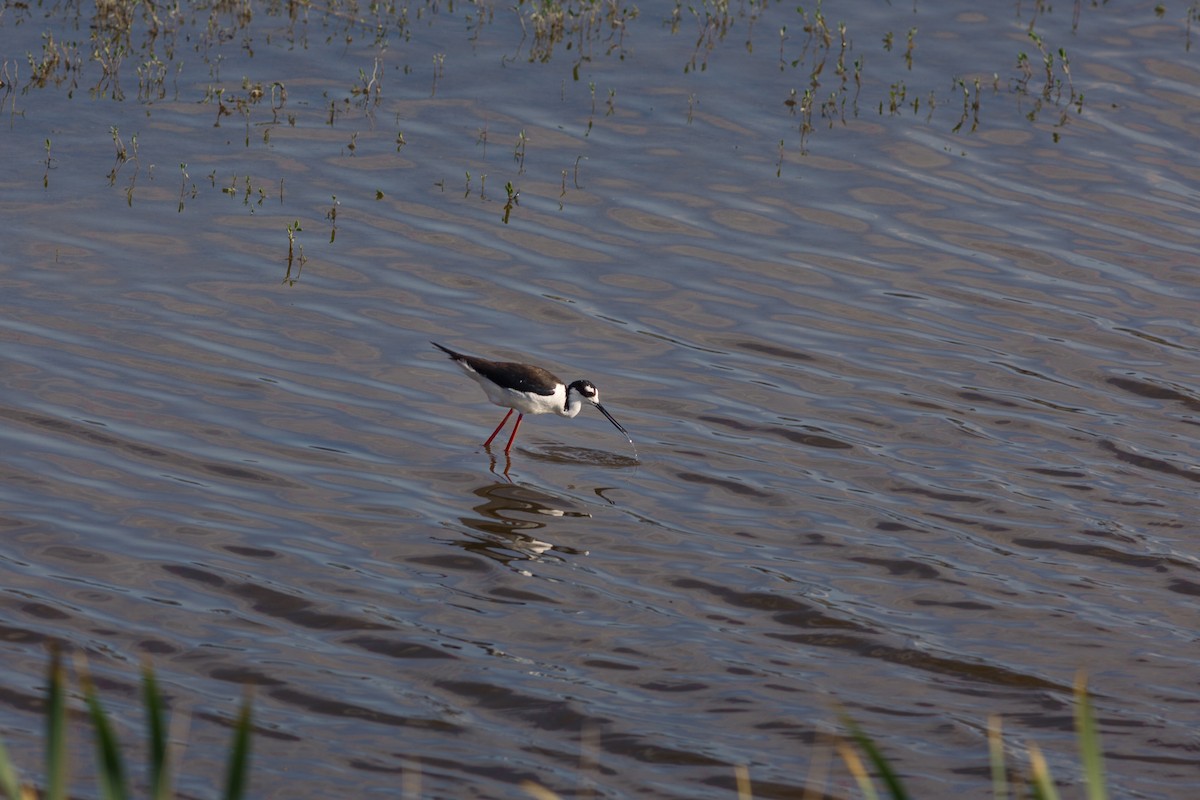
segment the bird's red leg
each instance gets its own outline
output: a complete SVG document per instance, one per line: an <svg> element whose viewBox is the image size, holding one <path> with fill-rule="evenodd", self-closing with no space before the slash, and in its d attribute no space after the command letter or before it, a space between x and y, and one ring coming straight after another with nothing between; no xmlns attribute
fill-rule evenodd
<svg viewBox="0 0 1200 800"><path fill-rule="evenodd" d="M504 426L513 412L511 408L501 422L489 437L484 444L484 447L488 447L492 442L500 431ZM518 425L520 420L518 418Z"/></svg>
<svg viewBox="0 0 1200 800"><path fill-rule="evenodd" d="M520 424L523 418L523 414L519 414L504 452L507 456L511 448Z"/></svg>

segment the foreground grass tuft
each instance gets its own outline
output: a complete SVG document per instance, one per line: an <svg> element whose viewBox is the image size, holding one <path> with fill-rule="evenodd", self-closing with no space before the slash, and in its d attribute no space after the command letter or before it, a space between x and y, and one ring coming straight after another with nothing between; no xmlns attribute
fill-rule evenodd
<svg viewBox="0 0 1200 800"><path fill-rule="evenodd" d="M864 799L886 798L908 800L909 796L895 768L872 738L848 715L841 716L848 735L834 745ZM79 689L92 727L96 751L99 794L104 800L124 800L131 797L125 761L113 725L104 709L85 662L77 663ZM45 736L45 800L67 800L69 778L67 748L68 680L60 652L53 651L49 668ZM994 800L1028 796L1040 800L1058 800L1058 794L1044 757L1035 743L1027 744L1028 768L1023 775L1007 766L999 716L988 720L988 742ZM142 698L145 709L150 800L167 800L173 796L171 785L171 756L165 703L152 670L147 665L142 672ZM1074 687L1076 732L1088 800L1108 800L1102 748L1084 674L1078 674ZM227 764L222 800L241 800L245 795L249 779L251 720L251 703L247 695L236 718ZM32 785L23 783L5 748L0 741L0 794L9 800L38 800L39 795ZM752 784L747 766L735 766L737 800L752 800ZM557 800L557 794L534 782L524 782L521 789L538 800ZM806 791L824 792L824 768L810 775ZM882 793L876 786L877 779L883 786Z"/></svg>
<svg viewBox="0 0 1200 800"><path fill-rule="evenodd" d="M1038 800L1060 800L1045 759L1036 743L1030 742L1027 747L1029 765L1027 774L1012 781L1005 760L1000 718L992 715L988 724L989 755L994 800L1028 796ZM1074 686L1076 731L1088 800L1107 800L1107 795L1100 738L1087 689L1086 676L1080 671ZM908 795L895 771L872 740L849 717L842 717L851 739L866 756L886 789L885 797L895 800L907 800ZM863 797L873 800L880 796L858 757L857 752L846 743L838 748L848 769L855 778Z"/></svg>
<svg viewBox="0 0 1200 800"><path fill-rule="evenodd" d="M48 675L45 738L45 800L67 800L69 776L67 746L67 707L68 689L67 672L57 648L52 654ZM125 800L130 797L126 766L114 728L100 701L98 693L84 662L79 660L77 667L79 685L93 731L96 750L99 796L105 800ZM148 770L151 800L166 800L172 796L170 763L171 749L169 745L164 701L151 669L143 668L142 693L146 714ZM234 737L230 748L223 800L242 800L248 781L250 754L251 707L248 696L243 702L234 727ZM21 782L17 769L0 742L0 791L9 800L37 800L38 794L32 785Z"/></svg>
<svg viewBox="0 0 1200 800"><path fill-rule="evenodd" d="M875 742L846 714L841 717L849 736L835 743L835 748L865 800L877 800L882 797L892 800L906 800L910 797L895 769ZM1035 800L1060 800L1054 782L1039 747L1031 741L1027 746L1029 766L1027 774L1010 776L1005 760L1000 718L992 715L988 723L989 752L994 800L1031 797ZM1081 671L1075 681L1076 731L1088 800L1108 800L1100 740L1087 689L1085 676ZM738 800L752 800L752 788L747 767L740 765L735 768ZM825 772L822 768L809 775L805 796L825 796ZM557 794L536 783L526 781L521 788L536 800L561 800ZM877 788L874 776L883 783L883 793Z"/></svg>

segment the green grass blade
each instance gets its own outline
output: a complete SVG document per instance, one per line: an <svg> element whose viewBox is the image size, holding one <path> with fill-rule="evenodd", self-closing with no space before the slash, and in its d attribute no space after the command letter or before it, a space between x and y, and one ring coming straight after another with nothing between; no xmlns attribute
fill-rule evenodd
<svg viewBox="0 0 1200 800"><path fill-rule="evenodd" d="M143 705L146 713L147 740L150 782L150 795L153 800L167 800L170 796L169 743L165 719L165 713L162 698L152 669L147 663L142 670Z"/></svg>
<svg viewBox="0 0 1200 800"><path fill-rule="evenodd" d="M1076 707L1076 725L1082 765L1087 787L1087 795L1090 800L1107 800L1107 795L1101 744L1099 734L1087 689L1086 675L1082 671L1077 675L1075 685Z"/></svg>
<svg viewBox="0 0 1200 800"><path fill-rule="evenodd" d="M21 800L21 793L19 777L16 769L8 755L7 751L2 742L0 742L0 791L4 792L5 796L11 800Z"/></svg>
<svg viewBox="0 0 1200 800"><path fill-rule="evenodd" d="M873 741L847 716L843 716L843 721L848 727L851 737L862 751L864 752L885 785L893 800L908 800L908 795L894 770Z"/></svg>
<svg viewBox="0 0 1200 800"><path fill-rule="evenodd" d="M106 713L100 703L96 689L85 669L80 669L80 680L89 714L94 730L99 781L101 786L101 796L107 800L125 800L128 796L128 791L124 765L120 752L118 740Z"/></svg>
<svg viewBox="0 0 1200 800"><path fill-rule="evenodd" d="M66 678L60 651L56 645L51 651L51 661L48 677L48 687L45 752L47 775L46 800L66 800L68 778L66 748Z"/></svg>
<svg viewBox="0 0 1200 800"><path fill-rule="evenodd" d="M997 715L991 715L988 722L988 734L989 754L994 800L1006 800L1009 796L1001 723L1001 718Z"/></svg>
<svg viewBox="0 0 1200 800"><path fill-rule="evenodd" d="M248 773L250 757L251 711L251 703L248 695L243 701L236 725L227 770L226 788L224 796L225 800L239 800L243 797L248 781Z"/></svg>

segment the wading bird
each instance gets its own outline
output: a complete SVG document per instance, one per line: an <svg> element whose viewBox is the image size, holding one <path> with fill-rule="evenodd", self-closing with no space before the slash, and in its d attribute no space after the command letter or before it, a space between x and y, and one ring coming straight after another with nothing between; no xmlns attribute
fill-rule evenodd
<svg viewBox="0 0 1200 800"><path fill-rule="evenodd" d="M542 367L513 362L496 362L459 353L437 343L431 343L444 352L482 387L489 400L494 404L510 410L483 445L488 448L515 410L519 413L504 451L508 455L524 415L531 414L553 413L573 419L581 410L585 401L593 405L632 443L628 433L600 403L598 389L588 380L576 380L568 385Z"/></svg>

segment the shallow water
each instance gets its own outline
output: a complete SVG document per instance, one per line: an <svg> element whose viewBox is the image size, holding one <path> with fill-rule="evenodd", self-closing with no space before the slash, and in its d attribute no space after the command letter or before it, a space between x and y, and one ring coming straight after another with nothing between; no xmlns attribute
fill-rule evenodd
<svg viewBox="0 0 1200 800"><path fill-rule="evenodd" d="M124 100L89 96L96 68L69 84L20 91L44 30L86 44L90 22L57 8L0 16L0 44L18 89L5 96L0 203L9 224L0 258L0 467L5 583L3 740L36 778L47 643L85 653L126 739L140 731L136 666L152 662L175 708L191 713L180 780L184 796L210 796L242 687L254 687L256 796L515 797L533 779L566 796L733 797L735 765L748 765L755 797L797 797L822 769L843 708L878 740L915 795L988 794L986 717L1000 713L1015 766L1035 740L1064 784L1078 782L1071 683L1086 668L1099 717L1113 795L1174 798L1195 784L1195 604L1200 574L1190 516L1196 486L1198 165L1194 147L1200 73L1180 10L1090 8L1036 18L1048 52L1064 47L1079 105L1033 76L1022 93L1017 52L1041 58L1014 9L960 14L952 3L826 8L865 60L856 116L849 68L845 123L820 119L806 135L785 99L806 87L815 56L793 11L770 7L698 56L690 16L671 35L669 5L642 8L613 53L601 38L572 78L579 42L536 64L509 9L477 25L479 6L413 14L407 37L315 11L294 24L261 11L248 28L207 39L202 19L187 21L161 97L139 97L136 59L122 63ZM525 420L510 460L479 445L503 415L428 340L494 358L532 360L566 378L589 377L635 441L636 451L598 414ZM352 93L381 57L379 104ZM841 763L829 763L831 796L856 793ZM963 113L958 77L980 101L978 130ZM818 97L836 93L836 33ZM911 70L903 59L905 32L918 28ZM520 194L505 223L506 181ZM887 111L900 81L907 101Z"/></svg>

